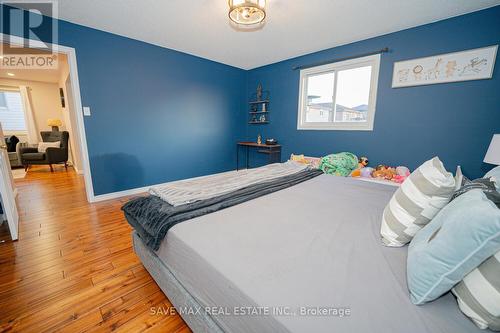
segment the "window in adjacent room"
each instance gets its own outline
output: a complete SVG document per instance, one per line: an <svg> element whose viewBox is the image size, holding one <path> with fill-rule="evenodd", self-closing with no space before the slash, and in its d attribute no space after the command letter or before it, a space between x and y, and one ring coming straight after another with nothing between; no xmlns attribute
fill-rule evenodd
<svg viewBox="0 0 500 333"><path fill-rule="evenodd" d="M300 75L300 84L298 116L298 129L307 130L373 130L375 111L380 60L380 54L343 61L301 70Z"/></svg>
<svg viewBox="0 0 500 333"><path fill-rule="evenodd" d="M25 119L24 115L23 106L21 98L20 92L14 91L0 91L0 121L2 125L2 129L5 131L14 131L21 132L26 131Z"/></svg>

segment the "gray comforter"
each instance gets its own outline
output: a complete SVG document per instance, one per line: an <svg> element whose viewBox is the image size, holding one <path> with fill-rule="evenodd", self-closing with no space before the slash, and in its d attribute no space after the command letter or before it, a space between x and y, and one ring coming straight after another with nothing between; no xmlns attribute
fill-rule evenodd
<svg viewBox="0 0 500 333"><path fill-rule="evenodd" d="M256 184L219 196L212 198L178 206L173 206L156 196L139 197L128 202L122 208L129 224L137 231L146 246L153 250L158 250L162 241L170 228L179 223L200 216L207 214L251 200L259 197L300 183L313 178L323 173L319 170L305 170L300 172L268 181Z"/></svg>
<svg viewBox="0 0 500 333"><path fill-rule="evenodd" d="M484 333L461 313L453 296L449 293L430 303L420 306L411 303L406 281L407 247L393 248L383 246L380 237L381 214L397 187L349 178L321 175L297 185L223 210L195 218L177 225L170 230L160 248L155 253L187 291L204 307L222 307L231 309L248 306L267 307L282 309L286 307L292 311L292 315L271 313L267 315L236 315L216 314L211 317L225 332L238 333L262 332L367 333ZM310 314L306 315L300 313L303 307L308 309L327 308L349 308L351 314L343 316Z"/></svg>

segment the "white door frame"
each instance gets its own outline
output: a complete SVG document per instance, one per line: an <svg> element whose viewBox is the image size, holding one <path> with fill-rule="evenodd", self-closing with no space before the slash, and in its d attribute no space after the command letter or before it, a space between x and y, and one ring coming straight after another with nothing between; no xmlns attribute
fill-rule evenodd
<svg viewBox="0 0 500 333"><path fill-rule="evenodd" d="M6 43L22 47L25 45L30 45L30 48L45 48L49 45L53 45L57 53L64 53L67 57L68 61L73 98L73 109L76 114L76 118L77 128L72 130L76 130L78 135L82 158L83 171L85 183L86 194L88 202L93 202L97 201L93 189L87 142L83 114L77 66L76 51L74 48L65 46L58 44L51 44L15 36L0 33L0 43Z"/></svg>

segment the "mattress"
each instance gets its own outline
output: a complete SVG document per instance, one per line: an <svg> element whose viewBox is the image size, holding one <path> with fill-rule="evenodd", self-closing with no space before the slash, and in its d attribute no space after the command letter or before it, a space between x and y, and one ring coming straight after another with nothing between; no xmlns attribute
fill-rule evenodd
<svg viewBox="0 0 500 333"><path fill-rule="evenodd" d="M407 248L387 248L381 244L379 231L383 209L396 189L391 186L352 179L323 175L293 187L220 211L178 224L169 231L156 254L198 303L209 310L214 321L226 332L383 332L482 332L461 313L453 296L449 293L429 304L418 306L411 304L406 283L406 262Z"/></svg>

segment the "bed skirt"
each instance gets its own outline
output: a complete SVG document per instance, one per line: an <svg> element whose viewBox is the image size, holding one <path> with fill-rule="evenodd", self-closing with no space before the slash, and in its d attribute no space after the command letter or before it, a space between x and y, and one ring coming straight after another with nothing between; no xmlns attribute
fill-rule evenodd
<svg viewBox="0 0 500 333"><path fill-rule="evenodd" d="M162 261L152 252L145 246L135 231L132 231L132 237L134 250L147 270L176 309L187 308L203 308L180 283ZM219 333L223 332L222 330L207 313L202 310L196 314L182 313L178 312L193 332Z"/></svg>

